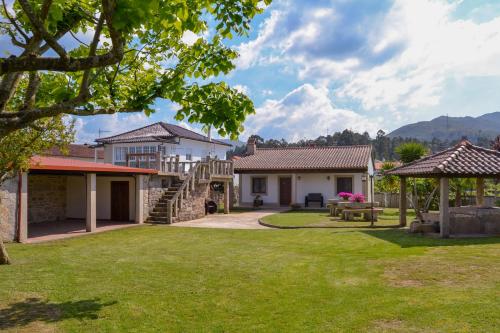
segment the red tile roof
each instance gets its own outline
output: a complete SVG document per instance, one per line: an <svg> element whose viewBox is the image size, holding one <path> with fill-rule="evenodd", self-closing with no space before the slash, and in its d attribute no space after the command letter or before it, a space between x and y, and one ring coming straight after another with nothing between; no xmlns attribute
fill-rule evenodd
<svg viewBox="0 0 500 333"><path fill-rule="evenodd" d="M64 154L58 147L53 147L43 154L49 156L55 156L70 157L83 158L94 159L95 155L94 149L82 144L70 144L68 147L68 154ZM98 155L98 159L104 159L104 151L101 149L97 151Z"/></svg>
<svg viewBox="0 0 500 333"><path fill-rule="evenodd" d="M500 152L472 145L469 141L465 140L457 145L441 152L431 155L388 171L386 174L404 176L441 176L445 175L453 177L468 176L472 177L477 176L483 176L500 177Z"/></svg>
<svg viewBox="0 0 500 333"><path fill-rule="evenodd" d="M95 141L101 143L124 143L147 142L166 141L173 140L176 138L183 138L198 141L215 143L220 145L231 146L230 144L217 140L209 140L208 137L182 127L175 125L162 122L158 122L147 126L109 137L96 139Z"/></svg>
<svg viewBox="0 0 500 333"><path fill-rule="evenodd" d="M317 147L300 147L278 148L257 148L255 155L249 155L234 161L234 166L235 172L268 171L304 171L313 170L324 171L347 170L367 170L372 151L371 146L365 145L357 146L339 146Z"/></svg>
<svg viewBox="0 0 500 333"><path fill-rule="evenodd" d="M62 171L90 172L101 173L117 173L140 174L157 174L158 170L139 168L135 168L115 165L107 163L97 163L73 159L53 157L43 156L34 156L31 160L30 170Z"/></svg>

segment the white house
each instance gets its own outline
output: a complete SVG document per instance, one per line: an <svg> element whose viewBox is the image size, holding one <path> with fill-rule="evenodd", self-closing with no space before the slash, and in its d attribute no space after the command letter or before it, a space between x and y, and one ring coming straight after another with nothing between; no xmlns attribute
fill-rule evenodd
<svg viewBox="0 0 500 333"><path fill-rule="evenodd" d="M208 137L197 133L179 126L162 122L158 122L138 129L109 137L96 139L96 142L104 147L104 162L119 165L125 165L127 162L127 154L139 154L160 152L164 156L179 156L180 161L199 161L209 156L216 159L225 160L227 152L231 149L231 145ZM135 166L145 167L146 161L145 157L138 157L141 161L137 161L135 157L130 157L129 161Z"/></svg>
<svg viewBox="0 0 500 333"><path fill-rule="evenodd" d="M258 194L266 205L284 205L297 204L304 205L306 196L310 193L321 193L325 202L329 199L335 198L339 192L363 193L367 199L371 201L371 184L369 175L373 173L372 147L367 145L351 146L305 147L275 148L257 148L254 140L248 140L246 157L234 161L234 172L239 175L240 205L250 205Z"/></svg>

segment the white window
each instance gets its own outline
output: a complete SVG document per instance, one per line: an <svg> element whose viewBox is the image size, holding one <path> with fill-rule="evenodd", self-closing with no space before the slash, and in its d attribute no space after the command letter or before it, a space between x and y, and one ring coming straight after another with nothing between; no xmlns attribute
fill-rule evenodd
<svg viewBox="0 0 500 333"><path fill-rule="evenodd" d="M186 160L188 161L192 161L192 149L186 149Z"/></svg>
<svg viewBox="0 0 500 333"><path fill-rule="evenodd" d="M136 147L129 147L129 154L132 154L136 153ZM129 158L130 161L135 161L136 157L135 159L135 156L132 156L130 157Z"/></svg>
<svg viewBox="0 0 500 333"><path fill-rule="evenodd" d="M126 155L128 151L127 147L115 147L115 161L118 162L125 162L126 160Z"/></svg>

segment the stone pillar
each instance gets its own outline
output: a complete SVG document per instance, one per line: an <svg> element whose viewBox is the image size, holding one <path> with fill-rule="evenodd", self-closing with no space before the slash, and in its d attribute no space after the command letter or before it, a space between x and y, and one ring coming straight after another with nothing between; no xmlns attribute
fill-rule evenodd
<svg viewBox="0 0 500 333"><path fill-rule="evenodd" d="M28 172L23 172L20 176L21 186L20 193L19 222L18 241L22 243L27 241L28 237Z"/></svg>
<svg viewBox="0 0 500 333"><path fill-rule="evenodd" d="M485 187L484 182L484 178L476 178L476 205L479 206L484 206L484 191Z"/></svg>
<svg viewBox="0 0 500 333"><path fill-rule="evenodd" d="M96 229L96 173L87 173L86 176L86 232L94 232Z"/></svg>
<svg viewBox="0 0 500 333"><path fill-rule="evenodd" d="M144 176L142 175L136 175L135 178L135 223L140 224L144 223Z"/></svg>
<svg viewBox="0 0 500 333"><path fill-rule="evenodd" d="M297 189L296 174L292 174L291 181L291 204L296 204L297 202Z"/></svg>
<svg viewBox="0 0 500 333"><path fill-rule="evenodd" d="M230 210L230 192L229 194L230 188L229 190L230 181L225 181L224 184L224 214L229 214Z"/></svg>
<svg viewBox="0 0 500 333"><path fill-rule="evenodd" d="M440 236L443 238L448 238L450 234L449 221L449 179L445 177L440 178L440 203L439 207L440 213Z"/></svg>
<svg viewBox="0 0 500 333"><path fill-rule="evenodd" d="M407 183L406 181L406 177L400 177L400 199L399 216L400 226L405 226L407 225L406 214L407 207L406 188Z"/></svg>

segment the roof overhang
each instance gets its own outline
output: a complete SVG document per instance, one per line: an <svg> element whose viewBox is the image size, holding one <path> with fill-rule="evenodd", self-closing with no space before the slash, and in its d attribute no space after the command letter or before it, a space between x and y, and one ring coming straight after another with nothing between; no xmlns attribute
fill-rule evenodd
<svg viewBox="0 0 500 333"><path fill-rule="evenodd" d="M341 169L337 168L333 169L241 169L235 168L233 173L244 174L280 174L287 173L285 174L298 173L342 173L346 174L355 173L363 173L368 171L368 168L364 168L352 169L354 168L346 169Z"/></svg>
<svg viewBox="0 0 500 333"><path fill-rule="evenodd" d="M137 174L156 174L159 172L153 169L135 168L115 165L107 163L101 163L91 162L73 159L41 156L35 156L31 159L29 171L33 173L43 173L41 172L50 173L87 173L110 174L132 175Z"/></svg>

